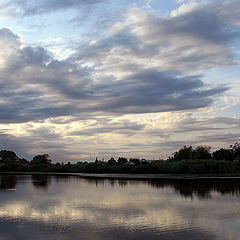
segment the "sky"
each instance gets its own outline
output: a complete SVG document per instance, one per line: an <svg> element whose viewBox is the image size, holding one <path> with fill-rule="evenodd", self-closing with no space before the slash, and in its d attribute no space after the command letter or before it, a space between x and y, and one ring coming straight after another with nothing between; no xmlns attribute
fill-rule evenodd
<svg viewBox="0 0 240 240"><path fill-rule="evenodd" d="M0 2L0 149L14 150L19 156L29 159L38 154L48 153L53 161L73 162L82 161L93 161L96 157L107 160L111 157L133 157L151 159L165 158L184 145L211 145L213 151L222 147L226 148L240 140L240 99L239 95L240 85L240 0L137 0L50 0L7 0Z"/></svg>

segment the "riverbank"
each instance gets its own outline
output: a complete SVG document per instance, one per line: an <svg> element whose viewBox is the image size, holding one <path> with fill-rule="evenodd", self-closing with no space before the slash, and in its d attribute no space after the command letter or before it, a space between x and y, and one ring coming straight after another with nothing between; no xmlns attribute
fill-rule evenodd
<svg viewBox="0 0 240 240"><path fill-rule="evenodd" d="M76 176L84 178L89 178L110 179L118 179L135 180L162 179L212 179L216 178L235 179L240 179L240 174L120 174L88 173L66 173L46 172L0 172L0 175L5 175L9 174L14 175L47 175L72 176Z"/></svg>
<svg viewBox="0 0 240 240"><path fill-rule="evenodd" d="M81 162L73 164L70 163L66 164L35 163L7 162L1 165L0 166L0 172L45 172L68 173L95 174L135 174L137 175L142 174L146 174L150 175L154 174L167 175L176 175L180 174L187 175L210 175L217 174L224 175L228 174L233 175L240 175L240 161L225 161L215 160L209 159L211 160L185 160L176 162L170 161L155 161L148 163L136 164L132 165L128 164L116 164L112 165L107 162Z"/></svg>

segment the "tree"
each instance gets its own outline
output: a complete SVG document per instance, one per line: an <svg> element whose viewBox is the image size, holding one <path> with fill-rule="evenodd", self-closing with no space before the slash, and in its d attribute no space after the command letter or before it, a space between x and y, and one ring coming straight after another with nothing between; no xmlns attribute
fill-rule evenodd
<svg viewBox="0 0 240 240"><path fill-rule="evenodd" d="M18 160L20 164L28 164L29 163L27 159L23 158L19 158Z"/></svg>
<svg viewBox="0 0 240 240"><path fill-rule="evenodd" d="M123 157L119 157L117 161L119 165L123 165L123 164L127 163L128 159L127 161L127 158Z"/></svg>
<svg viewBox="0 0 240 240"><path fill-rule="evenodd" d="M130 158L129 161L130 162L134 163L136 165L140 164L140 160L137 158Z"/></svg>
<svg viewBox="0 0 240 240"><path fill-rule="evenodd" d="M191 145L189 147L185 146L184 145L181 149L174 153L173 158L170 160L176 161L187 160L192 159L193 149Z"/></svg>
<svg viewBox="0 0 240 240"><path fill-rule="evenodd" d="M193 158L196 159L211 159L212 157L211 153L210 152L211 147L209 146L197 146L193 152Z"/></svg>
<svg viewBox="0 0 240 240"><path fill-rule="evenodd" d="M44 154L42 155L38 155L34 156L31 162L31 164L36 165L42 164L46 164L50 165L51 163L51 159L49 159L49 155L48 154Z"/></svg>
<svg viewBox="0 0 240 240"><path fill-rule="evenodd" d="M7 171L17 170L20 166L20 162L18 157L15 153L15 152L7 150L4 150L0 151L0 163L3 163L2 169L9 170Z"/></svg>
<svg viewBox="0 0 240 240"><path fill-rule="evenodd" d="M18 160L18 157L15 152L7 150L1 150L0 153L0 160L3 162L9 161L14 162Z"/></svg>
<svg viewBox="0 0 240 240"><path fill-rule="evenodd" d="M112 157L107 161L107 164L112 165L117 165L117 161Z"/></svg>
<svg viewBox="0 0 240 240"><path fill-rule="evenodd" d="M234 158L233 151L230 149L226 149L220 148L222 149L217 150L214 152L213 153L213 158L216 160L232 160L230 161L234 160Z"/></svg>
<svg viewBox="0 0 240 240"><path fill-rule="evenodd" d="M234 145L230 145L230 148L233 154L235 160L240 160L240 143L236 142Z"/></svg>

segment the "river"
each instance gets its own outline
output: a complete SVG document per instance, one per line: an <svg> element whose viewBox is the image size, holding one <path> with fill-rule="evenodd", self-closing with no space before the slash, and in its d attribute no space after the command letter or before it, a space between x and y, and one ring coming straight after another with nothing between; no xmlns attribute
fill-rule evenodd
<svg viewBox="0 0 240 240"><path fill-rule="evenodd" d="M78 176L56 175L34 175L0 174L0 240L102 240L153 240L157 239L172 240L235 240L240 239L240 179L209 178L195 179L114 179L85 178Z"/></svg>

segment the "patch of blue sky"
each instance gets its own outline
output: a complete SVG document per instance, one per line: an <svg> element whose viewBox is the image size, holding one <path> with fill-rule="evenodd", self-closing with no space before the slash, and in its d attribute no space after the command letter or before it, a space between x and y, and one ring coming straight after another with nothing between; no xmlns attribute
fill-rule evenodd
<svg viewBox="0 0 240 240"><path fill-rule="evenodd" d="M15 33L23 36L26 43L30 43L49 38L65 38L77 36L82 36L85 40L87 37L92 38L93 34L96 37L101 35L107 27L117 21L122 21L128 9L132 7L145 8L148 6L153 10L165 16L180 5L176 0L165 1L147 0L134 1L120 0L115 1L106 1L105 3L97 4L93 6L87 6L76 8L70 8L66 10L62 10L47 12L44 14L31 15L23 17L19 15L12 16L8 18L4 18L0 19L0 25L12 29Z"/></svg>
<svg viewBox="0 0 240 240"><path fill-rule="evenodd" d="M240 65L240 45L239 40L235 40L237 41L232 42L231 47L233 50L233 55L235 60L239 62Z"/></svg>
<svg viewBox="0 0 240 240"><path fill-rule="evenodd" d="M240 83L240 66L238 65L234 65L236 66L231 66L221 67L213 69L209 69L203 72L203 75L202 80L204 80L204 82L214 84L214 83L231 84L231 83L237 85L235 84Z"/></svg>
<svg viewBox="0 0 240 240"><path fill-rule="evenodd" d="M145 2L149 2L149 4L153 10L157 10L161 15L168 15L172 11L178 8L180 4L179 3L177 0L170 0L166 1L162 0L158 1L159 0L154 0L150 1L151 0Z"/></svg>

